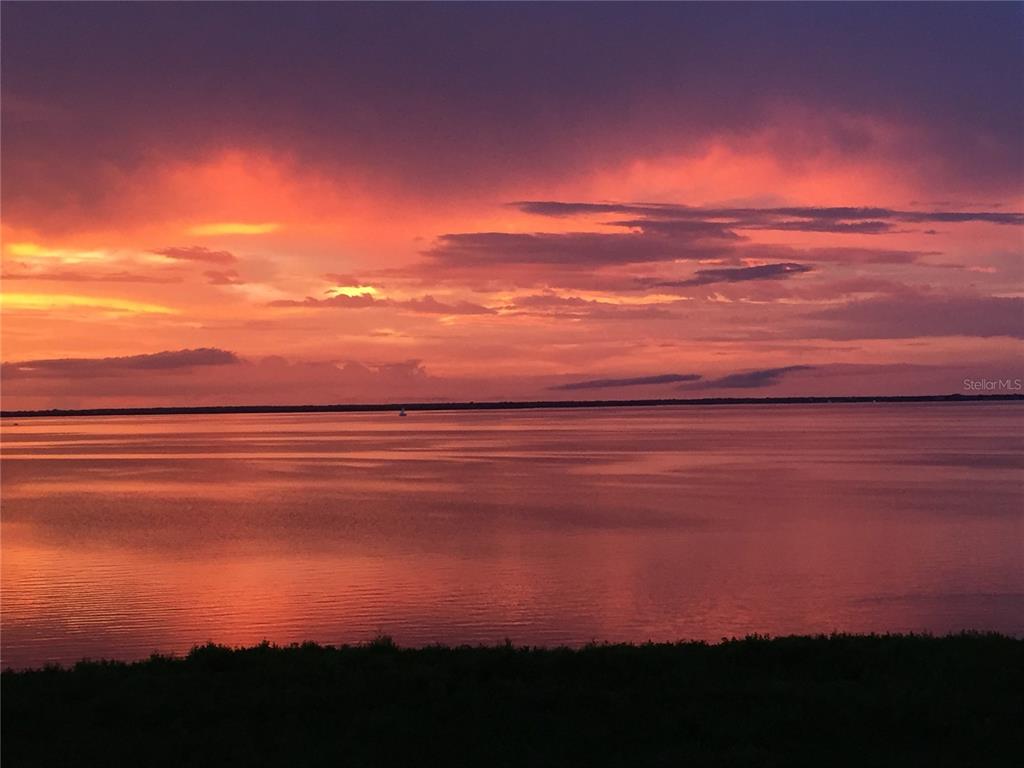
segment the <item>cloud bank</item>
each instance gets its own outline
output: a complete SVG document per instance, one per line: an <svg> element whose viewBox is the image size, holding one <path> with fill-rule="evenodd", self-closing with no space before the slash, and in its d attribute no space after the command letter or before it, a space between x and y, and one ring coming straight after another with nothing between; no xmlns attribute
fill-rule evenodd
<svg viewBox="0 0 1024 768"><path fill-rule="evenodd" d="M572 391L613 388L644 386L695 381L702 377L698 374L660 374L656 375L616 379L595 379L568 383L549 387L550 390L559 391Z"/></svg>

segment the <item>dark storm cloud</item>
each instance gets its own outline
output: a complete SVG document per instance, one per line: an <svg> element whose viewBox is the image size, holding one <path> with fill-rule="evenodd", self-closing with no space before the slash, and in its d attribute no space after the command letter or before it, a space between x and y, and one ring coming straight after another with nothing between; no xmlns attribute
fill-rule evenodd
<svg viewBox="0 0 1024 768"><path fill-rule="evenodd" d="M224 250L217 251L201 246L189 246L187 247L172 247L152 251L153 253L177 260L202 262L218 264L231 264L237 261L236 255Z"/></svg>
<svg viewBox="0 0 1024 768"><path fill-rule="evenodd" d="M630 220L609 222L610 226L638 229L650 234L696 238L706 238L736 241L746 239L732 231L735 225L703 220L658 220L636 219Z"/></svg>
<svg viewBox="0 0 1024 768"><path fill-rule="evenodd" d="M549 270L584 269L691 260L791 259L788 263L738 269L701 270L691 281L665 281L660 286L683 287L719 282L786 278L811 269L797 262L821 262L873 264L907 264L938 252L838 246L807 248L749 243L741 230L776 229L844 234L880 234L897 231L896 226L927 221L983 222L1017 226L1024 224L1023 214L996 212L911 212L869 207L697 208L667 204L568 203L546 201L513 203L522 210L548 216L571 217L591 213L632 213L634 218L605 222L608 227L631 230L627 232L512 233L494 232L451 233L440 236L424 254L428 261L413 270L438 276L438 269L491 270L511 266L541 266Z"/></svg>
<svg viewBox="0 0 1024 768"><path fill-rule="evenodd" d="M607 222L612 226L632 228L651 233L669 234L719 230L725 236L739 239L736 229L823 232L841 234L884 234L894 231L901 224L982 222L1001 225L1024 226L1024 214L1012 212L972 211L908 211L877 207L766 207L762 208L694 207L671 204L629 203L623 204L539 201L523 201L511 204L524 212L551 217L566 218L594 214L629 214L635 218Z"/></svg>
<svg viewBox="0 0 1024 768"><path fill-rule="evenodd" d="M880 221L835 222L810 220L812 221L780 221L772 224L761 226L752 225L745 228L752 229L761 229L779 231L790 231L821 232L837 234L885 234L894 231L893 225Z"/></svg>
<svg viewBox="0 0 1024 768"><path fill-rule="evenodd" d="M782 377L790 373L799 371L812 370L815 366L799 365L749 371L732 374L716 379L699 382L695 384L683 385L682 389L751 389L769 387L777 384Z"/></svg>
<svg viewBox="0 0 1024 768"><path fill-rule="evenodd" d="M1024 102L1019 97L1021 4L860 4L622 4L96 3L10 3L4 5L3 114L5 214L35 213L43 204L90 212L110 202L95 180L138 168L150 157L193 158L244 141L253 146L284 149L299 162L330 172L361 164L416 191L474 191L492 183L495 173L507 179L531 179L540 168L555 177L608 158L655 157L704 147L709 136L747 136L790 105L804 105L816 114L861 115L911 128L915 140L893 157L964 188L1017 189L1023 160ZM872 138L838 120L814 132L824 143L853 158L872 149ZM778 152L806 159L806 133L780 131Z"/></svg>
<svg viewBox="0 0 1024 768"><path fill-rule="evenodd" d="M908 211L883 208L859 207L783 207L781 208L747 209L735 209L737 217L742 217L747 211L751 214L764 214L772 216L792 216L805 218L814 221L832 221L878 219L887 219L908 223L941 222L959 223L970 222L983 222L1017 226L1024 225L1024 213L973 211ZM722 216L729 216L729 209L722 209Z"/></svg>
<svg viewBox="0 0 1024 768"><path fill-rule="evenodd" d="M431 249L424 252L425 261L409 269L408 273L438 280L458 276L465 278L471 273L494 276L503 270L530 267L534 278L542 272L550 276L552 285L567 285L565 272L572 271L582 273L597 269L631 265L703 260L780 259L814 262L908 264L934 252L845 247L807 248L745 243L727 230L699 227L609 234L584 232L572 233L501 233L491 232L448 234L439 238ZM749 273L751 279L777 278L772 269Z"/></svg>
<svg viewBox="0 0 1024 768"><path fill-rule="evenodd" d="M654 385L661 384L697 381L702 377L697 374L663 374L659 375L617 379L599 379L568 383L549 387L550 390L568 391L594 389L626 387Z"/></svg>
<svg viewBox="0 0 1024 768"><path fill-rule="evenodd" d="M453 265L532 264L591 266L712 258L725 254L730 246L721 243L735 239L730 233L699 231L676 237L665 237L636 233L626 234L576 233L555 234L549 233L501 233L491 232L448 234L440 237L434 247L424 253L434 262Z"/></svg>
<svg viewBox="0 0 1024 768"><path fill-rule="evenodd" d="M801 249L782 246L752 246L744 250L743 256L759 258L779 258L787 255L804 261L819 262L828 262L840 264L910 264L918 261L921 257L942 255L939 251L909 251L905 250L844 247L810 248Z"/></svg>
<svg viewBox="0 0 1024 768"><path fill-rule="evenodd" d="M87 378L122 375L130 372L145 371L170 371L201 366L219 366L240 363L239 358L232 352L214 348L198 348L121 357L99 358L68 358L36 360L7 363L2 364L2 378L8 379L47 378L51 377L66 378Z"/></svg>
<svg viewBox="0 0 1024 768"><path fill-rule="evenodd" d="M756 280L779 280L812 271L811 267L795 263L779 263L752 267L709 269L698 270L691 279L680 281L643 281L644 287L689 287L723 282L728 283L742 282Z"/></svg>

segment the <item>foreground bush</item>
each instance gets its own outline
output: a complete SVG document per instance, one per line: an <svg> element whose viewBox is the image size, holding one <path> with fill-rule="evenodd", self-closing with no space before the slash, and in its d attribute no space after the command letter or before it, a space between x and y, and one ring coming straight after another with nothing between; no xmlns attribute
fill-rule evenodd
<svg viewBox="0 0 1024 768"><path fill-rule="evenodd" d="M579 649L532 649L513 646L403 649L384 639L364 646L333 648L310 644L281 648L268 645L233 650L213 645L195 648L186 658L155 657L139 663L83 662L69 668L4 673L2 679L2 756L5 767L104 765L584 766L1013 765L1024 753L1024 641L995 635L969 634L939 638L912 636L755 637L716 644L595 645Z"/></svg>

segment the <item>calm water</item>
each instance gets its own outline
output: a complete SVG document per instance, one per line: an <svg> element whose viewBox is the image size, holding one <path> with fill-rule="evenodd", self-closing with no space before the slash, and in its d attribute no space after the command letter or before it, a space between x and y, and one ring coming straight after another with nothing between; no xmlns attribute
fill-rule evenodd
<svg viewBox="0 0 1024 768"><path fill-rule="evenodd" d="M988 629L1024 635L1024 406L953 404L752 406L455 413L254 415L45 419L3 423L2 664L16 667L91 657L137 658L155 652L181 652L200 642L355 642L385 632L404 644L501 641L541 644L717 638L754 632L783 633Z"/></svg>

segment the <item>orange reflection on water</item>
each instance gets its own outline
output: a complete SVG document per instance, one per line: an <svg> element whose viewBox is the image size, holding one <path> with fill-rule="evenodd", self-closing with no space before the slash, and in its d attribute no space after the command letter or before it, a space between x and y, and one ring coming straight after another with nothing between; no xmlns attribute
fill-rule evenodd
<svg viewBox="0 0 1024 768"><path fill-rule="evenodd" d="M1015 405L860 405L429 413L260 415L45 419L3 424L3 664L21 666L92 656L135 658L154 651L181 652L200 642L354 642L384 631L403 643L460 642L584 643L591 640L710 639L748 633L986 629L1024 634L1021 407Z"/></svg>

